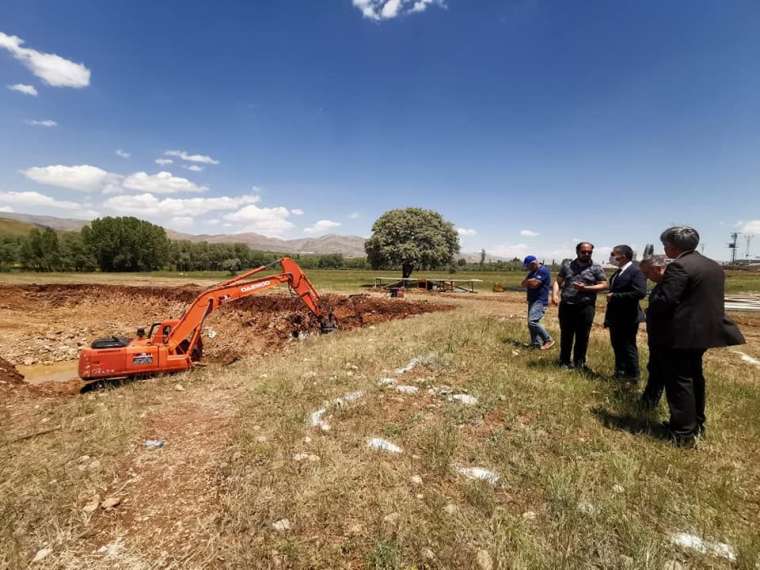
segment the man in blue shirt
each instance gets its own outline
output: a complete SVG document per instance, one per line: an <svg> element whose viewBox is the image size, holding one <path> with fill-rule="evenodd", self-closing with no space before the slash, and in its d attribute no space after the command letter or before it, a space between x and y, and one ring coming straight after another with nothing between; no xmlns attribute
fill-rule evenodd
<svg viewBox="0 0 760 570"><path fill-rule="evenodd" d="M551 275L549 269L539 262L535 256L530 255L524 258L523 266L530 271L522 282L521 287L527 288L528 313L528 325L531 341L531 347L547 350L554 346L554 341L540 322L544 315L549 302L549 295L551 287Z"/></svg>

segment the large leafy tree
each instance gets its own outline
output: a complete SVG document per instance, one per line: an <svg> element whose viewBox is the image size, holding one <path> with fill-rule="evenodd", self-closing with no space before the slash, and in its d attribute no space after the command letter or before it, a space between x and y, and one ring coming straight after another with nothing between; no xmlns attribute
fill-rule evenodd
<svg viewBox="0 0 760 570"><path fill-rule="evenodd" d="M409 277L416 268L434 267L451 264L454 257L460 250L458 234L452 223L448 222L437 212L418 208L408 208L388 211L378 218L372 227L372 235L364 245L370 263L374 269L386 267L401 267L403 278Z"/></svg>
<svg viewBox="0 0 760 570"><path fill-rule="evenodd" d="M82 228L82 238L86 246L93 253L101 271L145 271L161 269L167 263L169 256L169 242L164 228L133 217L106 217L93 220L88 227Z"/></svg>

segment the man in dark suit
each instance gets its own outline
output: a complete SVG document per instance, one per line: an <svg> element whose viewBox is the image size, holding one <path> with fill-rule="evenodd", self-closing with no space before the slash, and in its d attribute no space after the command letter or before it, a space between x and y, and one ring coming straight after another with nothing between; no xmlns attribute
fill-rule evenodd
<svg viewBox="0 0 760 570"><path fill-rule="evenodd" d="M615 378L633 382L637 382L640 376L638 351L636 341L639 325L645 318L638 302L646 296L646 279L637 265L633 263L633 249L627 245L618 245L613 248L609 261L618 267L617 271L611 276L604 324L610 330L610 338L615 357Z"/></svg>
<svg viewBox="0 0 760 570"><path fill-rule="evenodd" d="M649 354L647 368L648 374L647 383L640 400L642 408L653 411L659 404L664 388L668 362L668 349L673 343L671 322L670 318L663 318L647 308L646 315L646 325ZM642 260L639 265L640 269L645 276L656 284L650 293L649 302L658 295L667 263L665 255L653 255Z"/></svg>
<svg viewBox="0 0 760 570"><path fill-rule="evenodd" d="M660 236L667 256L673 259L665 271L660 287L651 300L649 310L659 318L671 320L673 339L667 355L668 369L665 379L665 389L671 415L669 426L672 435L679 444L692 444L696 436L704 432L705 420L705 380L703 375L702 360L705 351L710 348L741 344L746 342L736 325L727 319L724 312L724 272L716 262L696 252L700 234L695 229L685 226L667 228Z"/></svg>

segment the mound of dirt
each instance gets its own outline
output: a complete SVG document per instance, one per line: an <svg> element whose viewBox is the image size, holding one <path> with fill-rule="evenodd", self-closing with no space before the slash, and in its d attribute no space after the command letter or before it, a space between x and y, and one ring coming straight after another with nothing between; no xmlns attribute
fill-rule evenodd
<svg viewBox="0 0 760 570"><path fill-rule="evenodd" d="M0 358L0 385L5 386L24 385L24 376L18 372L14 365L1 357Z"/></svg>
<svg viewBox="0 0 760 570"><path fill-rule="evenodd" d="M80 348L87 346L94 338L113 335L134 338L136 329L170 318L178 318L203 288L196 286L168 287L141 287L94 285L31 285L0 287L0 306L5 310L0 313L0 352L11 364L36 365L76 360ZM247 298L224 305L209 316L205 323L203 343L205 361L229 363L243 357L268 353L280 349L296 339L319 333L320 323L299 298L277 293ZM323 308L336 316L339 330L347 330L428 312L450 309L450 305L362 295L326 295L322 297Z"/></svg>

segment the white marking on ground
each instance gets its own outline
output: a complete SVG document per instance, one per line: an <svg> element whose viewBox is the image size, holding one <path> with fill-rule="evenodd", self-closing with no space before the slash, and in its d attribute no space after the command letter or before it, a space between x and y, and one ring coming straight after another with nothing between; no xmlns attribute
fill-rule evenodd
<svg viewBox="0 0 760 570"><path fill-rule="evenodd" d="M312 427L316 427L323 428L323 426L328 425L321 417L326 413L326 408L322 408L310 414L310 423Z"/></svg>
<svg viewBox="0 0 760 570"><path fill-rule="evenodd" d="M756 366L760 366L760 360L757 359L739 350L732 350L730 351L740 356L743 361Z"/></svg>
<svg viewBox="0 0 760 570"><path fill-rule="evenodd" d="M403 450L398 446L386 440L379 438L372 438L368 440L368 447L375 449L392 453L396 454L400 454Z"/></svg>
<svg viewBox="0 0 760 570"><path fill-rule="evenodd" d="M415 386L407 385L399 385L395 387L396 391L397 391L404 394L415 394L418 392L419 388Z"/></svg>
<svg viewBox="0 0 760 570"><path fill-rule="evenodd" d="M456 401L465 405L470 406L476 405L478 402L477 398L468 394L454 394L447 399L450 401Z"/></svg>
<svg viewBox="0 0 760 570"><path fill-rule="evenodd" d="M362 398L365 393L361 390L356 390L358 391L351 392L344 395L335 399L331 403L338 406L343 406L348 403L356 401Z"/></svg>
<svg viewBox="0 0 760 570"><path fill-rule="evenodd" d="M709 554L727 559L733 562L736 560L736 555L733 547L725 543L714 542L706 541L695 535L687 533L675 533L670 536L671 542L676 545L693 549L703 554Z"/></svg>
<svg viewBox="0 0 760 570"><path fill-rule="evenodd" d="M498 483L500 479L499 475L487 469L479 467L466 467L456 466L455 468L456 472L467 478L472 479L482 480L494 485Z"/></svg>

